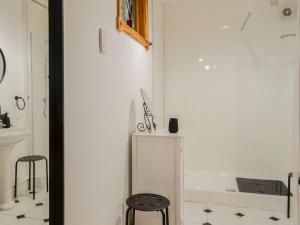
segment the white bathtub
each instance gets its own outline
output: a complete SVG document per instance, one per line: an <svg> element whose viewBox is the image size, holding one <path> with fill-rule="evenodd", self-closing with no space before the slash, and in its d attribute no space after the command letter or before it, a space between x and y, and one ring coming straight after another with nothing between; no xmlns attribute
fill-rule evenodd
<svg viewBox="0 0 300 225"><path fill-rule="evenodd" d="M195 170L185 170L184 189L184 197L185 201L194 202L209 203L228 206L259 209L264 210L271 211L286 212L287 208L287 197L283 196L275 196L271 195L257 194L243 193L238 191L238 185L237 187L236 177L252 178L261 179L260 177L241 176L241 175L226 173L206 172Z"/></svg>

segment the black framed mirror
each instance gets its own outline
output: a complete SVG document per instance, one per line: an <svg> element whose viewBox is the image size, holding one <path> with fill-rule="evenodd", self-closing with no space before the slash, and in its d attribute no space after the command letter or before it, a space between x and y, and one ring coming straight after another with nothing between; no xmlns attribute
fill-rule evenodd
<svg viewBox="0 0 300 225"><path fill-rule="evenodd" d="M63 0L9 0L0 3L0 19L1 23L0 48L0 85L1 92L0 111L0 161L1 166L0 175L0 225L11 224L39 224L64 225L64 108L63 37ZM13 9L15 13L5 13Z"/></svg>
<svg viewBox="0 0 300 225"><path fill-rule="evenodd" d="M5 77L6 71L6 61L5 56L1 48L0 49L0 84L2 83Z"/></svg>
<svg viewBox="0 0 300 225"><path fill-rule="evenodd" d="M50 225L64 225L64 65L63 25L63 0L51 0L49 3L49 100L49 146L50 150L49 154L50 164L50 193L49 197Z"/></svg>

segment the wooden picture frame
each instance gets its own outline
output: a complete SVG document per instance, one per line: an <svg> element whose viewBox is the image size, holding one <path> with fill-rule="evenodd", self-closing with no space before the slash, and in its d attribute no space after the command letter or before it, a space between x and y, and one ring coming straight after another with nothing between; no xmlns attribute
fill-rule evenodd
<svg viewBox="0 0 300 225"><path fill-rule="evenodd" d="M147 49L148 49L150 45L149 38L149 25L148 4L148 0L118 0L117 8L118 6L117 13L117 28L120 32L124 32L126 33L136 40L141 44Z"/></svg>

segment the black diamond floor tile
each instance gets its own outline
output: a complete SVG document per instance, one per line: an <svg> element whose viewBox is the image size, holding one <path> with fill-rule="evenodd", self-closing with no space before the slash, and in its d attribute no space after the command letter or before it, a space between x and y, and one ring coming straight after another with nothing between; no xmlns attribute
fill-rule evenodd
<svg viewBox="0 0 300 225"><path fill-rule="evenodd" d="M207 214L214 212L212 210L208 209L204 210L205 213L209 213Z"/></svg>
<svg viewBox="0 0 300 225"><path fill-rule="evenodd" d="M236 213L235 215L239 217L244 217L245 215L241 213Z"/></svg>
<svg viewBox="0 0 300 225"><path fill-rule="evenodd" d="M275 221L279 221L280 219L276 217L271 217L268 219Z"/></svg>
<svg viewBox="0 0 300 225"><path fill-rule="evenodd" d="M17 219L22 219L26 217L24 214L23 215L19 215L18 214Z"/></svg>

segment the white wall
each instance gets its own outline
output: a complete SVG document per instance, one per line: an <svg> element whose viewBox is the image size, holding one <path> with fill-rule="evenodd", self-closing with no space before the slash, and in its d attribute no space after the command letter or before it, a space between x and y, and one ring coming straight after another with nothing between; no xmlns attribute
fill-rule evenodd
<svg viewBox="0 0 300 225"><path fill-rule="evenodd" d="M120 225L124 201L129 194L129 174L131 133L135 131L137 122L142 119L142 104L139 89L144 87L152 96L153 80L153 59L152 48L146 52L145 48L125 34L116 31L117 1L97 0L64 0L65 38L65 185L65 198L66 202L65 209L66 225L80 225L84 224L95 225L105 224L114 225ZM106 29L107 43L107 53L103 55L99 53L98 38L99 27Z"/></svg>
<svg viewBox="0 0 300 225"><path fill-rule="evenodd" d="M13 126L20 127L27 127L26 118L26 112L20 112L16 107L14 98L16 95L25 97L26 65L26 40L26 31L27 27L26 24L25 1L17 0L0 0L0 47L3 51L5 55L7 64L7 71L6 76L2 84L0 84L0 105L3 113L8 112L10 118ZM12 156L12 163L19 157L28 154L29 144L25 142L17 145L13 151ZM27 170L20 169L20 176L21 180L26 179L25 177Z"/></svg>
<svg viewBox="0 0 300 225"><path fill-rule="evenodd" d="M164 62L164 23L164 6L160 0L153 0L153 40L154 46L153 44L154 58L154 89L153 100L155 109L156 123L159 128L164 127L165 121L165 103L164 92L165 82L164 71L165 67Z"/></svg>
<svg viewBox="0 0 300 225"><path fill-rule="evenodd" d="M1 0L0 3L0 28L1 32L0 37L0 47L3 51L5 55L7 64L7 70L6 77L3 82L0 86L0 104L2 107L2 112L8 112L12 118L13 125L17 126L24 122L20 119L22 116L16 109L14 97L18 95L24 96L24 82L26 71L24 71L24 47L23 43L24 33L24 29L26 29L26 21L24 21L23 6L22 1L18 0L10 0L12 1Z"/></svg>
<svg viewBox="0 0 300 225"><path fill-rule="evenodd" d="M238 0L217 1L205 0L201 1L191 0L179 3L170 3L165 5L164 25L165 55L165 117L167 122L169 117L178 117L181 123L181 127L187 131L186 140L186 168L227 172L235 172L247 174L256 174L268 177L285 177L292 168L292 124L294 76L296 63L296 38L291 38L280 40L279 36L286 33L296 33L296 18L289 20L281 20L278 7L270 7L270 1L246 1ZM244 32L239 29L250 10L253 14ZM296 1L280 1L280 3L289 4ZM229 25L228 29L222 29L224 25ZM199 62L200 57L204 62Z"/></svg>

